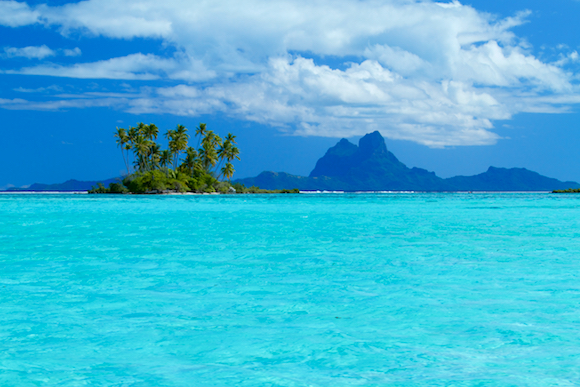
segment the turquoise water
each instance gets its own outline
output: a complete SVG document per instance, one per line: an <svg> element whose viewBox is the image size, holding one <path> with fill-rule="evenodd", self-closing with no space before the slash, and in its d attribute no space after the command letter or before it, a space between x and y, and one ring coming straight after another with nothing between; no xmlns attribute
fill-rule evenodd
<svg viewBox="0 0 580 387"><path fill-rule="evenodd" d="M327 195L152 196L26 195L0 195L0 386L512 386L580 386L580 196L539 194L331 194Z"/></svg>

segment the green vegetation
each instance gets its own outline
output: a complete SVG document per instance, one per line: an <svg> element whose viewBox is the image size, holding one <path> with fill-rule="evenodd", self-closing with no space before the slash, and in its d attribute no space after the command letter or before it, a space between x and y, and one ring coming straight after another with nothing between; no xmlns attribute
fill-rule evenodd
<svg viewBox="0 0 580 387"><path fill-rule="evenodd" d="M236 191L236 193L276 193L280 194L291 193L300 193L300 190L296 188L294 189L269 190L264 189L260 189L260 188L255 186L247 187L240 183L236 183L232 185L234 186L233 187Z"/></svg>
<svg viewBox="0 0 580 387"><path fill-rule="evenodd" d="M570 189L562 190L553 190L552 193L580 193L580 188L575 188L577 189L568 188Z"/></svg>
<svg viewBox="0 0 580 387"><path fill-rule="evenodd" d="M235 136L230 133L223 140L202 122L196 129L195 136L198 137L198 150L188 145L189 139L188 129L178 124L175 130L169 130L165 133L165 137L168 141L168 149L162 149L156 141L159 135L159 128L154 124L139 123L136 127L132 127L127 130L123 128L117 128L115 134L116 142L121 151L128 175L123 179L122 188L112 185L107 189L101 186L93 188L90 193L114 193L126 190L132 193L195 192L227 192L232 185L228 183L234 173L233 160L239 159L239 151L236 145Z"/></svg>
<svg viewBox="0 0 580 387"><path fill-rule="evenodd" d="M111 183L109 184L109 188L103 187L105 186L101 183L97 183L97 187L92 186L94 187L92 189L88 191L88 193L93 194L103 193L112 194L122 194L127 193L130 191L121 183Z"/></svg>
<svg viewBox="0 0 580 387"><path fill-rule="evenodd" d="M131 127L127 130L123 128L116 128L114 136L122 154L127 173L122 182L110 184L108 189L101 183L87 192L96 194L103 193L183 193L187 192L206 193L298 193L298 190L278 190L274 191L262 190L257 187L247 188L240 184L232 185L230 181L235 171L232 162L240 159L234 135L230 133L223 139L207 128L206 124L202 123L196 128L197 149L189 145L188 129L181 125L177 125L176 129L167 131L164 136L168 141L168 149L162 149L156 141L159 135L159 128L154 124L139 123L136 127Z"/></svg>

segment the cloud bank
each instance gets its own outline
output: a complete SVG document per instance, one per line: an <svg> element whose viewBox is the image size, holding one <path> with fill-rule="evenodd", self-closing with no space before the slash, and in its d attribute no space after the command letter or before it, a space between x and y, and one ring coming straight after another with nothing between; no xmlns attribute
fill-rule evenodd
<svg viewBox="0 0 580 387"><path fill-rule="evenodd" d="M577 76L573 71L579 60L576 51L563 51L559 60L549 63L533 56L530 46L512 32L512 28L526 22L529 12L525 11L505 19L499 19L458 2L442 3L415 0L280 0L275 2L262 0L235 1L223 0L192 2L184 0L150 1L89 0L57 7L42 5L35 7L11 0L0 2L0 24L9 27L38 24L55 29L64 36L103 37L109 39L152 38L175 50L170 56L144 52L87 63L64 65L47 62L3 72L89 79L121 79L129 81L169 81L172 85L143 87L140 92L116 97L83 97L84 105L77 100L47 101L44 108L112 105L134 113L166 113L187 116L218 112L273 126L288 133L309 136L350 137L378 129L388 138L410 140L433 147L493 144L499 137L493 130L495 121L508 119L520 112L564 112L578 102ZM19 100L0 103L3 108L43 108L42 103ZM50 54L39 54L35 58L49 58Z"/></svg>

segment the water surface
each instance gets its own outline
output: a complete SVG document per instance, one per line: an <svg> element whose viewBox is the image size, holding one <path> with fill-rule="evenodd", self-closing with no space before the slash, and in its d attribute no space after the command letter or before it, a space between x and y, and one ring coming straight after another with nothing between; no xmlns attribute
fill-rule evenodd
<svg viewBox="0 0 580 387"><path fill-rule="evenodd" d="M569 386L580 385L580 196L544 194L333 194L321 195L122 196L90 195L0 195L0 386L416 386Z"/></svg>

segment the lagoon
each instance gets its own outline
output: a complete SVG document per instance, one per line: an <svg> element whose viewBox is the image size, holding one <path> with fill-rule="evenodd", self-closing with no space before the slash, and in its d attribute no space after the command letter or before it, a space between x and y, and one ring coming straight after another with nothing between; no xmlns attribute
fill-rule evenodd
<svg viewBox="0 0 580 387"><path fill-rule="evenodd" d="M580 370L580 196L534 193L346 194L304 195L128 196L90 195L0 195L0 386L69 386L92 385L135 386L452 386L571 386L580 383Z"/></svg>

